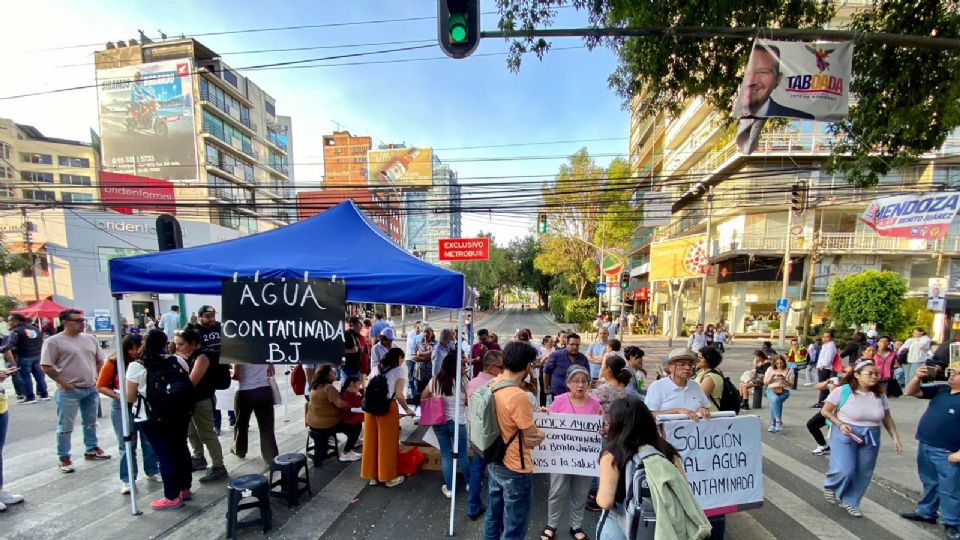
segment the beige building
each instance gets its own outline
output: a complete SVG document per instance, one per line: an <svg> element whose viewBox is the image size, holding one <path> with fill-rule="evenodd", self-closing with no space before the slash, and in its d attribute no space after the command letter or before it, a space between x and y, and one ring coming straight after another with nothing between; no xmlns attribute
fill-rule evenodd
<svg viewBox="0 0 960 540"><path fill-rule="evenodd" d="M39 204L59 202L68 203L93 203L99 200L99 193L97 189L97 171L100 165L97 152L89 143L45 136L34 127L17 123L12 120L0 118L0 205L4 200L35 201Z"/></svg>

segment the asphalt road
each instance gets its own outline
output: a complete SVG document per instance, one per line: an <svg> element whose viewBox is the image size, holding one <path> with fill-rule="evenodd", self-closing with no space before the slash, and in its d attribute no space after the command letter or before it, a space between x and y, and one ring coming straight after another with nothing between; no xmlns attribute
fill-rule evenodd
<svg viewBox="0 0 960 540"><path fill-rule="evenodd" d="M196 497L185 509L156 513L146 506L159 495L160 485L142 479L137 483L143 516L131 517L128 498L118 493L117 461L89 462L76 458L77 472L66 476L56 469L54 401L30 405L11 403L9 432L4 452L5 488L26 495L27 501L0 514L0 537L12 539L82 538L116 535L149 538L223 538L225 533L225 484L201 485L195 481ZM942 538L942 529L935 526L918 526L900 519L895 513L913 508L920 487L915 468L916 443L912 436L926 403L912 398L893 399L893 412L905 447L902 455L896 455L884 433L877 470L862 508L865 518L856 519L827 504L819 490L829 459L809 454L815 444L803 425L813 413L814 390L801 386L786 403L784 418L786 427L782 433L767 433L768 409L744 412L761 416L765 504L760 508L728 516L726 538L761 539L869 538L876 540L907 538ZM441 475L436 471L421 471L396 488L370 487L359 479L359 462L349 465L327 460L321 469L310 468L314 495L292 510L274 499L274 528L268 538L298 538L427 539L445 536L450 502L440 493ZM517 328L530 328L537 338L560 329L544 312L507 312L478 315L475 328L488 327L505 343ZM284 416L284 407L277 407L277 437L282 452L303 452L305 433L301 419L303 398L292 397ZM536 538L545 523L547 486L546 475L536 475L529 538ZM730 348L721 367L734 381L745 368L758 342L742 342ZM458 538L482 538L482 523L465 519L464 490L459 486L455 528ZM226 466L232 475L263 472L267 467L253 452L244 461L226 452ZM627 337L624 342L639 344L647 353L647 363L653 363L668 350L667 340ZM116 440L109 421L109 403L103 400L105 416L97 429L103 448L116 456ZM429 316L434 325L453 324L451 315L439 309ZM79 424L73 433L75 456L83 453ZM592 537L597 515L587 513L583 527ZM409 437L416 426L404 419L401 438ZM232 431L225 427L220 441L228 451ZM243 530L241 538L263 537L257 528ZM258 449L255 425L251 426L250 449ZM561 523L557 538L568 538L566 523ZM4 382L8 395L14 395L11 384Z"/></svg>

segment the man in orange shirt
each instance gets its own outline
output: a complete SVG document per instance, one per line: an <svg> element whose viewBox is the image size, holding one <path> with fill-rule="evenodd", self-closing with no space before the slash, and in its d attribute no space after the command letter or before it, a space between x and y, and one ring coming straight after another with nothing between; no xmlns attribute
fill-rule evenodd
<svg viewBox="0 0 960 540"><path fill-rule="evenodd" d="M494 384L510 379L518 385L502 388L493 395L502 440L508 444L502 463L487 463L488 481L488 509L485 522L485 540L499 539L510 540L524 538L528 527L531 507L533 466L531 450L544 440L545 434L535 426L531 401L526 392L520 387L529 375L531 367L537 356L536 350L528 344L520 341L512 341L502 350L504 371L489 384Z"/></svg>

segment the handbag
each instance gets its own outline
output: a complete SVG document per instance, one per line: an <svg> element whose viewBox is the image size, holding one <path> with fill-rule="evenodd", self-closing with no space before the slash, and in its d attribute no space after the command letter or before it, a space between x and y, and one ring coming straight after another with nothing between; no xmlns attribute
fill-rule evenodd
<svg viewBox="0 0 960 540"><path fill-rule="evenodd" d="M442 425L446 422L443 397L437 391L436 379L434 379L434 395L426 400L421 399L420 406L420 416L419 425L433 426Z"/></svg>
<svg viewBox="0 0 960 540"><path fill-rule="evenodd" d="M886 393L889 397L893 398L897 398L903 396L903 391L899 383L896 378L892 377L887 381L887 386Z"/></svg>
<svg viewBox="0 0 960 540"><path fill-rule="evenodd" d="M268 380L272 392L273 402L274 405L279 405L283 404L283 398L279 389L278 383L274 377L269 377Z"/></svg>

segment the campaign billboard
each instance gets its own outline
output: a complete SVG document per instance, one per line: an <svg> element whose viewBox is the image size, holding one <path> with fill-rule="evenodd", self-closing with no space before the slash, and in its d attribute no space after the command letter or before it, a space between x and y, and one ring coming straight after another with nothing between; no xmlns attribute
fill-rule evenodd
<svg viewBox="0 0 960 540"><path fill-rule="evenodd" d="M176 209L174 188L172 182L147 177L99 171L99 186L101 199L108 208L121 213L132 214L134 209L152 212L176 214Z"/></svg>
<svg viewBox="0 0 960 540"><path fill-rule="evenodd" d="M124 174L141 175L164 180L192 180L197 178L197 156L192 87L192 67L189 60L179 59L97 70L98 93L103 160L105 170Z"/></svg>
<svg viewBox="0 0 960 540"><path fill-rule="evenodd" d="M744 77L733 110L733 116L739 120L737 142L742 152L749 154L756 148L765 118L777 117L835 122L847 117L852 66L853 44L848 42L806 42L757 39L753 44Z"/></svg>
<svg viewBox="0 0 960 540"><path fill-rule="evenodd" d="M940 240L944 238L957 213L960 202L960 193L952 192L937 192L887 197L874 200L859 219L881 236L934 240Z"/></svg>
<svg viewBox="0 0 960 540"><path fill-rule="evenodd" d="M422 188L428 188L432 186L433 178L433 152L431 148L393 148L389 149L369 150L368 155L368 183L372 186L388 186Z"/></svg>

